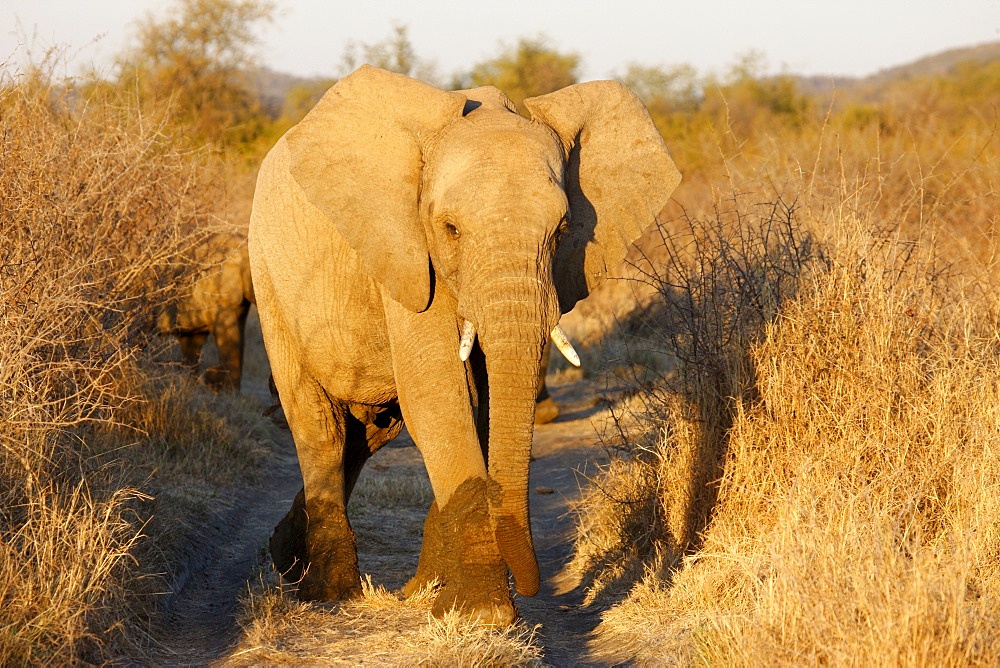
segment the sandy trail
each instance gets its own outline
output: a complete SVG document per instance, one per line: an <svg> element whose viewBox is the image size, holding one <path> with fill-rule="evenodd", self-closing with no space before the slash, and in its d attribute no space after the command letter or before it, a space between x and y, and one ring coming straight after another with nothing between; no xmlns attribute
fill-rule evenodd
<svg viewBox="0 0 1000 668"><path fill-rule="evenodd" d="M519 613L528 625L540 624L546 664L557 666L587 666L586 651L591 633L600 621L598 609L582 607L583 592L556 595L556 577L571 556L571 532L574 522L569 514L571 503L578 498L583 474L593 473L597 464L607 462L605 451L595 443L595 435L606 413L592 384L582 382L550 387L550 391L562 409L560 417L552 423L536 427L530 478L532 530L542 576L542 589L536 597L516 597Z"/></svg>
<svg viewBox="0 0 1000 668"><path fill-rule="evenodd" d="M213 525L201 528L191 548L187 571L178 578L153 634L163 645L153 663L167 665L202 665L225 662L240 635L235 619L239 597L247 591L248 581L255 578L272 528L289 507L301 483L290 434L285 430L268 479L252 490L237 492ZM586 665L587 640L599 620L597 611L582 609L580 593L556 596L554 580L569 556L570 504L578 494L581 481L578 471L593 470L596 462L605 460L604 452L595 442L595 427L605 414L592 384L585 381L551 386L550 391L563 410L557 421L535 428L530 484L532 524L543 581L538 597L517 597L518 612L530 627L538 624L547 664L555 666ZM386 530L390 508L383 508L351 518L357 534L361 571L372 575L373 581L392 590L400 588L416 569L423 512L402 513L390 522L405 528ZM419 454L405 433L371 459L358 484L402 475L426 477Z"/></svg>
<svg viewBox="0 0 1000 668"><path fill-rule="evenodd" d="M153 657L152 665L207 665L225 656L238 639L239 628L235 620L240 595L247 593L248 582L258 570L262 552L274 526L286 513L302 483L291 437L284 432L285 436L277 446L268 474L260 484L253 487L222 491L211 521L197 528L189 538L184 562L173 576L170 589L154 620L153 639L159 646ZM267 394L266 385L255 384L250 393L262 397Z"/></svg>

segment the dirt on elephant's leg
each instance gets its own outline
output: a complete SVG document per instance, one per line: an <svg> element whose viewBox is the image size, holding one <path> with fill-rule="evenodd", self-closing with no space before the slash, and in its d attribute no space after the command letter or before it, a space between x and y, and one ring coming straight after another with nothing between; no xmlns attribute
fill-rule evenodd
<svg viewBox="0 0 1000 668"><path fill-rule="evenodd" d="M432 539L440 541L441 547L437 564L427 564L427 569L436 571L444 581L444 585L438 594L432 608L432 613L439 618L454 608L484 623L505 626L513 622L516 616L509 585L507 568L501 557L493 534L487 501L486 480L475 478L466 481L452 494L444 508L440 509L437 525L440 534Z"/></svg>
<svg viewBox="0 0 1000 668"><path fill-rule="evenodd" d="M304 489L300 489L293 502L292 507L275 528L269 540L269 548L275 569L286 579L293 582L297 582L302 578L304 566L307 560L306 541L307 516L305 509L305 498Z"/></svg>
<svg viewBox="0 0 1000 668"><path fill-rule="evenodd" d="M449 547L444 541L440 526L441 517L436 501L431 506L425 520L422 545L416 574L407 582L402 591L403 595L408 598L412 596L435 581L444 585L445 578L442 568L447 556Z"/></svg>
<svg viewBox="0 0 1000 668"><path fill-rule="evenodd" d="M312 516L322 518L310 525L303 488L294 499L292 507L276 527L269 540L269 549L275 569L287 580L299 583L299 599L324 601L351 598L360 595L360 576L358 570L354 534L345 518L344 527L337 520L337 513L316 512Z"/></svg>

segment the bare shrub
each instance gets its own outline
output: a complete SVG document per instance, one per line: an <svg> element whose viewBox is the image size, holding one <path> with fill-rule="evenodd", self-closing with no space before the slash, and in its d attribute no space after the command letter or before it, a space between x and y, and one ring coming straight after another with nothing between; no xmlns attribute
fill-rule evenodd
<svg viewBox="0 0 1000 668"><path fill-rule="evenodd" d="M800 276L812 259L812 238L801 229L794 206L776 194L773 203L754 204L747 195L736 195L710 219L687 217L657 226L660 242L635 261L632 276L655 295L641 303L620 324L623 357L613 365L619 383L629 388L630 398L612 409L613 425L602 437L615 456L608 470L595 481L580 503L576 556L569 570L591 577L591 598L615 581L630 583L653 561L663 568L675 566L683 555L696 548L699 533L707 524L714 502L730 429L740 401L754 401L755 375L750 353L786 300L794 296Z"/></svg>
<svg viewBox="0 0 1000 668"><path fill-rule="evenodd" d="M858 221L840 221L839 234L798 298L786 305L753 352L760 401L742 405L730 430L728 460L714 513L702 546L666 579L649 574L624 604L606 614L603 649L626 654L735 665L825 663L845 664L948 665L991 664L997 660L997 556L1000 552L1000 467L996 466L998 364L993 325L972 307L964 284L945 271L932 243L885 241Z"/></svg>
<svg viewBox="0 0 1000 668"><path fill-rule="evenodd" d="M161 127L149 126L139 113L70 82L56 83L44 65L16 79L0 73L0 332L0 583L0 665L100 661L123 634L136 566L133 555L143 525L132 509L145 497L135 486L142 481L121 460L115 448L141 440L131 414L144 400L145 373L140 363L149 341L156 309L175 289L185 270L179 259L197 237L190 230L208 215L201 196L195 156L172 149Z"/></svg>

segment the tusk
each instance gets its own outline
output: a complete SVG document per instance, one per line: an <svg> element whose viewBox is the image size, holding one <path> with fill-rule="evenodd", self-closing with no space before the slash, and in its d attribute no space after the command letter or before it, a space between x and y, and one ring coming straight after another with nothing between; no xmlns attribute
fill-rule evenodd
<svg viewBox="0 0 1000 668"><path fill-rule="evenodd" d="M465 319L460 342L459 355L460 360L464 362L468 360L475 341L476 333L475 325L471 322Z"/></svg>
<svg viewBox="0 0 1000 668"><path fill-rule="evenodd" d="M581 367L581 362L578 353L576 352L562 328L557 324L550 333L551 340L563 356L573 365L577 367Z"/></svg>

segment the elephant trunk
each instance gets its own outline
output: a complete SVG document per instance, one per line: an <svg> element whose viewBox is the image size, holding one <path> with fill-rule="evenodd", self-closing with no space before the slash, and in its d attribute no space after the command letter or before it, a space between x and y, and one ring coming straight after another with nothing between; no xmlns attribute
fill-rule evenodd
<svg viewBox="0 0 1000 668"><path fill-rule="evenodd" d="M538 592L539 572L532 541L528 502L528 480L539 367L545 342L559 315L557 301L550 277L533 274L526 278L522 272L521 277L504 282L502 296L481 306L478 314L480 322L480 344L485 355L489 389L489 440L488 444L489 502L500 552L514 576L518 593L531 596Z"/></svg>

